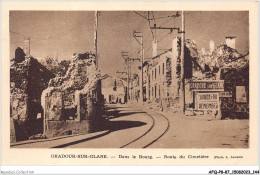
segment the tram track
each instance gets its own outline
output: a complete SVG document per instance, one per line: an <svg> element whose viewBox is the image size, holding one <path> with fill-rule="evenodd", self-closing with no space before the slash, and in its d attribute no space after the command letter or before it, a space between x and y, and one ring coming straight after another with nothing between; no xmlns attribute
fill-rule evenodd
<svg viewBox="0 0 260 175"><path fill-rule="evenodd" d="M138 144L142 145L141 148L146 148L148 147L159 140L162 137L166 134L170 127L170 123L168 119L168 118L161 114L155 112L155 114L150 114L146 113L146 115L147 115L151 118L153 122L151 127L143 134L130 142L120 147L121 148L132 148L136 147L133 145L138 145ZM155 133L153 133L156 128L154 127L159 127L156 125L159 125L162 123L158 124L158 121L162 121L158 119L158 115L160 116L166 121L167 125L163 130L159 136L155 136L157 137L151 139L151 137L155 137L152 135ZM142 144L142 140L144 142L148 142L146 141L149 140L149 142L144 144ZM149 138L144 138L147 137ZM157 118L156 116L157 114ZM150 137L149 135L150 133ZM158 128L157 129L158 131ZM137 143L138 142L140 143Z"/></svg>
<svg viewBox="0 0 260 175"><path fill-rule="evenodd" d="M153 122L151 127L143 134L137 138L130 142L120 147L121 148L123 148L135 142L140 139L146 135L151 131L154 126L155 122L154 118L150 115L146 113L146 115L147 115L151 118Z"/></svg>

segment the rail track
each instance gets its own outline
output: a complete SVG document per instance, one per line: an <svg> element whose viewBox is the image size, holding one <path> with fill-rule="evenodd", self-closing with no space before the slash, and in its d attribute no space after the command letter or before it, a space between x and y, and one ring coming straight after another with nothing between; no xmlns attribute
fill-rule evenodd
<svg viewBox="0 0 260 175"><path fill-rule="evenodd" d="M126 144L120 147L121 148L130 148L135 146L132 146L138 142L140 142L138 143L143 146L140 147L142 148L146 148L148 147L157 141L166 134L170 127L170 123L168 119L168 118L163 115L158 113L152 114L145 113L151 118L153 122L151 127L143 134L137 138ZM155 128L156 126L157 128L158 120L158 116L161 116L167 123L167 124L166 128L163 128L159 135L155 136L155 138L152 137L154 137L153 133L152 133ZM147 142L147 139L149 140L149 142L144 144L141 143L143 142L141 141ZM149 133L151 138L149 138ZM147 137L148 137L148 138L144 138ZM155 119L156 117L157 119ZM157 129L158 131L158 128Z"/></svg>

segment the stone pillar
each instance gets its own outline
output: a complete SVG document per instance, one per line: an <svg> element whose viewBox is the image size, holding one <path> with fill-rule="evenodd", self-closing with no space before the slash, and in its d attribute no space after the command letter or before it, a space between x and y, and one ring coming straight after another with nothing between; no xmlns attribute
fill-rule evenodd
<svg viewBox="0 0 260 175"><path fill-rule="evenodd" d="M185 105L189 106L189 105L193 103L193 91L190 90L190 83L191 79L185 79Z"/></svg>
<svg viewBox="0 0 260 175"><path fill-rule="evenodd" d="M80 121L81 117L82 119L81 112L81 104L82 106L81 101L81 95L80 91L76 90L75 93L75 103L77 107L77 118L76 116L75 121Z"/></svg>
<svg viewBox="0 0 260 175"><path fill-rule="evenodd" d="M45 104L44 108L45 120L54 120L58 121L63 119L62 118L63 105L64 107L63 103L62 96L61 92L54 92L51 96L47 92L45 95Z"/></svg>
<svg viewBox="0 0 260 175"><path fill-rule="evenodd" d="M90 119L93 117L94 113L94 106L91 92L90 91L86 94L86 98L87 108L86 106L87 112L87 118Z"/></svg>

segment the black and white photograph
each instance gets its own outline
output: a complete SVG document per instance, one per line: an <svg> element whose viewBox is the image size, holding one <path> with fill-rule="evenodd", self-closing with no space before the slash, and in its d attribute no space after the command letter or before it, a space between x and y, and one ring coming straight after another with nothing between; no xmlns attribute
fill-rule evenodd
<svg viewBox="0 0 260 175"><path fill-rule="evenodd" d="M249 122L251 118L249 100L249 67L250 63L249 40L249 11L188 11L181 9L170 11L143 11L127 10L115 11L103 10L67 11L13 10L9 11L10 65L10 149L53 148L91 148L100 149L109 148L184 149L188 148L207 149L217 148L236 149L246 149L250 148Z"/></svg>

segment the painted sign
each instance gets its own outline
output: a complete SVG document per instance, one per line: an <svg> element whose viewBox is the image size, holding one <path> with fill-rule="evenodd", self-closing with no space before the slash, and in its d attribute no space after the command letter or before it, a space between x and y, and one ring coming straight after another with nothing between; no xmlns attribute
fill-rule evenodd
<svg viewBox="0 0 260 175"><path fill-rule="evenodd" d="M200 110L218 110L219 108L219 93L197 93L197 109Z"/></svg>
<svg viewBox="0 0 260 175"><path fill-rule="evenodd" d="M190 90L195 91L224 91L224 80L195 80L190 82Z"/></svg>
<svg viewBox="0 0 260 175"><path fill-rule="evenodd" d="M198 93L197 95L197 99L199 102L206 101L213 101L217 102L219 99L219 94L217 93Z"/></svg>
<svg viewBox="0 0 260 175"><path fill-rule="evenodd" d="M198 102L198 110L218 110L219 108L219 103L217 102Z"/></svg>
<svg viewBox="0 0 260 175"><path fill-rule="evenodd" d="M224 92L219 92L219 97L223 97L221 98L228 97L232 97L232 92L230 91L226 91Z"/></svg>
<svg viewBox="0 0 260 175"><path fill-rule="evenodd" d="M241 103L246 103L247 101L247 95L246 91L245 86L236 86L236 102Z"/></svg>

